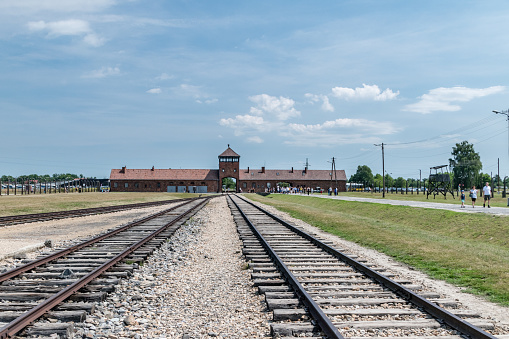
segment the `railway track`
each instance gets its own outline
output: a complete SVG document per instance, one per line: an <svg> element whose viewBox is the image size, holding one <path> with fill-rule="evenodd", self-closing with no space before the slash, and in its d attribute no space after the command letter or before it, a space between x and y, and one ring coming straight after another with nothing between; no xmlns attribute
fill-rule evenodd
<svg viewBox="0 0 509 339"><path fill-rule="evenodd" d="M253 270L252 277L260 293L264 294L268 307L273 313L272 334L277 337L312 336L319 338L342 338L346 337L361 338L371 337L398 338L436 338L441 339L464 338L509 338L503 331L474 311L465 309L455 300L448 300L436 293L426 291L412 282L373 266L352 255L348 255L333 247L331 242L324 241L282 220L243 198L229 195L229 205L244 246L243 252Z"/></svg>
<svg viewBox="0 0 509 339"><path fill-rule="evenodd" d="M73 322L83 322L87 314L94 311L94 302L104 300L108 292L113 290L121 278L128 277L136 266L142 262L211 198L207 197L178 201L176 206L165 210L79 244L56 252L11 270L0 275L0 339L16 336L45 336L56 333L62 338L73 336ZM42 322L35 322L42 318Z"/></svg>
<svg viewBox="0 0 509 339"><path fill-rule="evenodd" d="M60 219L108 213L138 208L142 208L162 205L176 202L177 201L184 201L189 199L181 199L177 200L168 200L151 202L110 206L91 208L53 212L29 214L0 217L0 227L3 226L33 222L37 222Z"/></svg>

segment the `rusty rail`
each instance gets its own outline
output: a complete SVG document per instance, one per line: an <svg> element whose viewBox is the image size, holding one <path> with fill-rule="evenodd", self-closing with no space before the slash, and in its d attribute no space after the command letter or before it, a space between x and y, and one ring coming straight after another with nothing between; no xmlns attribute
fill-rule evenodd
<svg viewBox="0 0 509 339"><path fill-rule="evenodd" d="M183 213L173 220L160 228L154 232L128 248L96 269L51 297L32 309L9 323L0 330L0 339L4 339L12 337L21 331L30 324L75 293L119 262L168 228L176 223L197 209L202 207L211 197L207 197L199 204Z"/></svg>
<svg viewBox="0 0 509 339"><path fill-rule="evenodd" d="M34 222L42 220L60 219L65 218L76 217L86 215L109 213L129 209L142 208L146 207L162 205L179 201L189 200L194 198L187 198L185 199L166 200L151 202L121 205L100 207L52 212L17 215L0 217L0 226L18 223L25 223Z"/></svg>
<svg viewBox="0 0 509 339"><path fill-rule="evenodd" d="M450 326L463 334L472 338L493 339L497 338L468 322L449 312L443 308L431 302L408 289L402 285L348 256L308 234L267 211L242 197L236 196L241 200L253 206L257 209L264 213L294 232L305 238L335 257L353 267L360 272L371 278L371 279L395 292L397 294L423 310L440 321Z"/></svg>
<svg viewBox="0 0 509 339"><path fill-rule="evenodd" d="M186 201L169 209L165 210L131 223L107 233L93 238L71 247L62 250L42 258L0 274L0 283L28 271L65 256L72 252L76 251L124 231L129 228L133 227L164 214L190 203L194 200L186 200Z"/></svg>

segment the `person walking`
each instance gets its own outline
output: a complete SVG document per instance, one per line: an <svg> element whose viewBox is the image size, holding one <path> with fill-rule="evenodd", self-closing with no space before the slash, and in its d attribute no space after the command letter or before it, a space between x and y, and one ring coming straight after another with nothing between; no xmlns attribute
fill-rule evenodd
<svg viewBox="0 0 509 339"><path fill-rule="evenodd" d="M486 201L488 201L488 208L490 208L491 191L491 187L490 187L488 182L486 182L485 186L483 187L483 191L484 199L483 206L485 209Z"/></svg>
<svg viewBox="0 0 509 339"><path fill-rule="evenodd" d="M461 204L460 208L465 208L464 201L465 203L465 195L464 190L461 190Z"/></svg>
<svg viewBox="0 0 509 339"><path fill-rule="evenodd" d="M470 191L470 195L472 202L472 207L475 208L475 204L477 197L477 189L476 191L475 186L472 186L471 190Z"/></svg>

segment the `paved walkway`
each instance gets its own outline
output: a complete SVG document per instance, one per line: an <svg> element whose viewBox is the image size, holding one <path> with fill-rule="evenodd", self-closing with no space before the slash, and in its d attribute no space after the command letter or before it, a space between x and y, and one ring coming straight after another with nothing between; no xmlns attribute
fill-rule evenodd
<svg viewBox="0 0 509 339"><path fill-rule="evenodd" d="M472 208L471 203L465 202L465 208L460 208L461 203L450 204L446 203L423 202L415 201L409 201L385 199L378 199L368 198L339 196L317 195L313 195L314 197L325 198L349 201L354 201L375 203L395 205L415 207L425 208L440 209L466 213L484 213L488 214L509 216L509 207L500 207L482 208L482 199L476 203L475 208Z"/></svg>

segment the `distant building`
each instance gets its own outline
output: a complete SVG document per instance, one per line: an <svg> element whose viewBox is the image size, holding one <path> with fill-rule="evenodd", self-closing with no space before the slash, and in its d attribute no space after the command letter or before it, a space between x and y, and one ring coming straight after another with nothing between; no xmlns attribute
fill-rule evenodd
<svg viewBox="0 0 509 339"><path fill-rule="evenodd" d="M335 188L337 184L338 191L346 191L346 175L344 170L337 170L334 174L329 170L310 170L306 167L302 170L268 170L263 167L259 169L239 169L240 156L229 147L218 156L219 164L219 169L154 169L128 169L124 166L120 169L112 169L110 176L111 192L179 192L202 193L214 193L222 191L222 179L227 178L235 179L237 186L236 191L260 193L274 191L281 183L294 187L310 188L315 189L320 188L326 191L330 187Z"/></svg>

